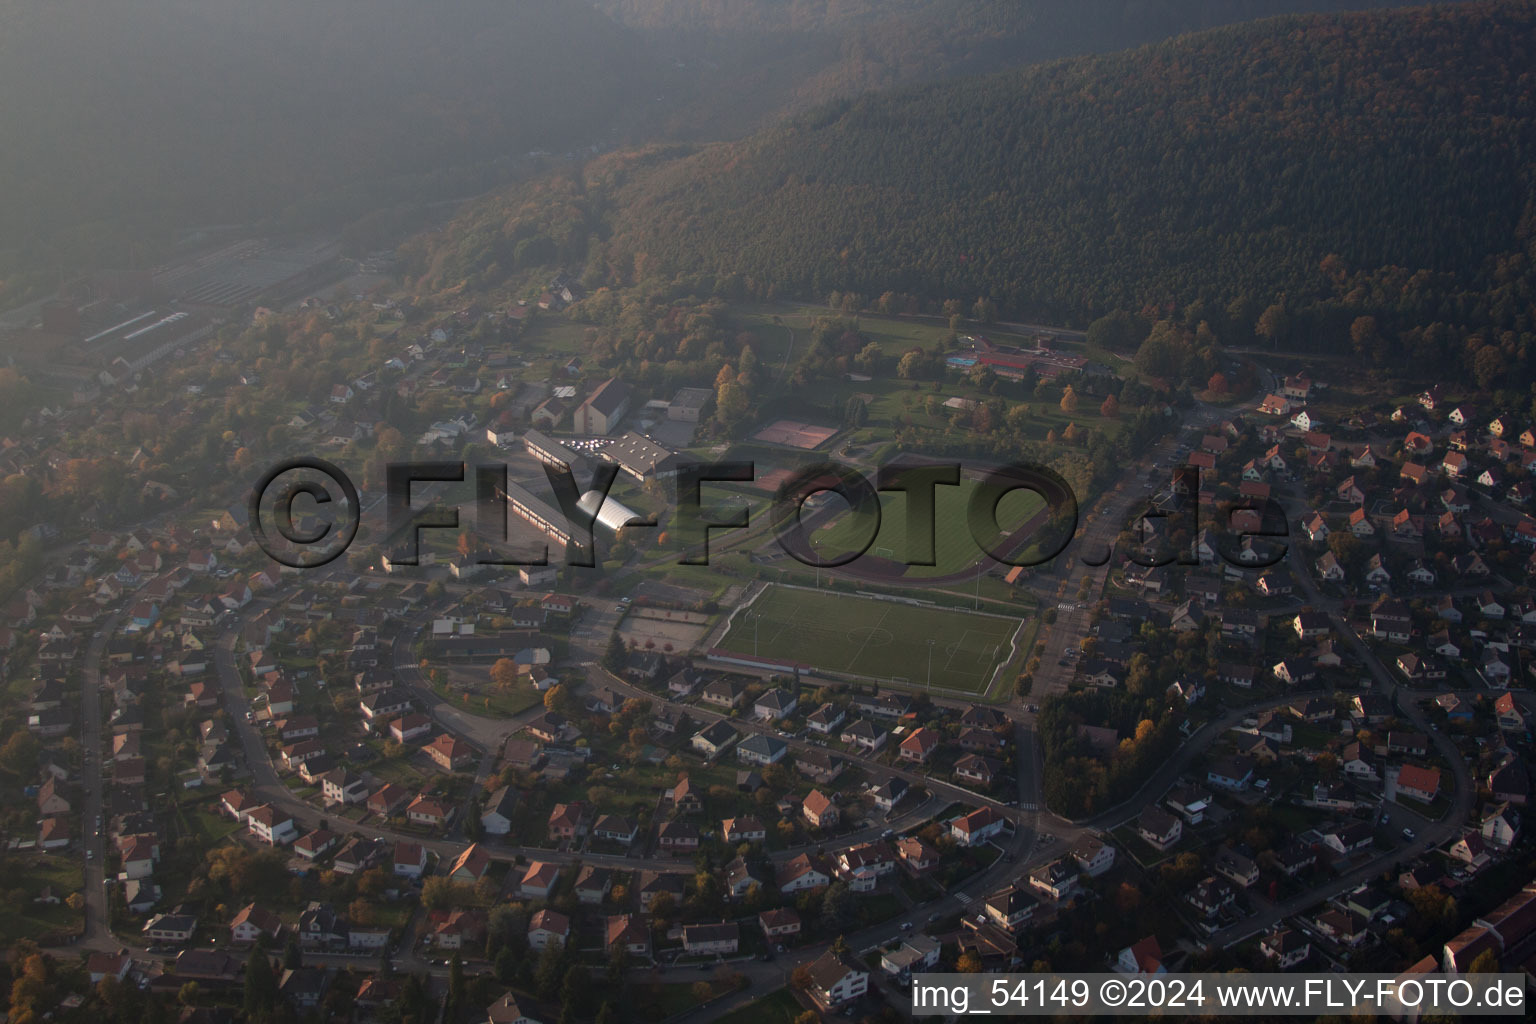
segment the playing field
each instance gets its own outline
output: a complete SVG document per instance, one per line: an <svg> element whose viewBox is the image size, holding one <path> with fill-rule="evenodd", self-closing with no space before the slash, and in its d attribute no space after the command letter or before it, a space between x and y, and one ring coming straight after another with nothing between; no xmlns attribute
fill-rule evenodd
<svg viewBox="0 0 1536 1024"><path fill-rule="evenodd" d="M959 486L940 486L935 489L935 566L909 566L903 577L909 579L921 579L947 575L961 571L974 564L983 554L971 535L967 521L967 505L977 485L970 478L963 478ZM874 541L864 554L904 562L907 558L906 494L882 491L879 529ZM857 514L850 510L813 535L812 544L821 557L831 558L856 548L869 534L871 517ZM1017 490L1006 495L998 506L998 524L1004 530L1020 527L1044 506L1044 500L1031 491Z"/></svg>
<svg viewBox="0 0 1536 1024"><path fill-rule="evenodd" d="M932 687L978 693L985 691L998 665L1010 655L1010 640L1021 624L1017 620L949 609L938 609L821 591L772 586L738 614L719 646L732 651L805 663L818 668L890 681L921 689L929 684L930 657Z"/></svg>

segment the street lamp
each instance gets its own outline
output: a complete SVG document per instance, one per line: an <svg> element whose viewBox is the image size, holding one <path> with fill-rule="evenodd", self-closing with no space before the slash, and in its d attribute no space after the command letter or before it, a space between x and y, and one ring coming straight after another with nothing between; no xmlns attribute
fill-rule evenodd
<svg viewBox="0 0 1536 1024"><path fill-rule="evenodd" d="M928 648L927 686L927 688L931 693L932 678L931 680L932 666L932 656L935 640L931 638L927 640Z"/></svg>

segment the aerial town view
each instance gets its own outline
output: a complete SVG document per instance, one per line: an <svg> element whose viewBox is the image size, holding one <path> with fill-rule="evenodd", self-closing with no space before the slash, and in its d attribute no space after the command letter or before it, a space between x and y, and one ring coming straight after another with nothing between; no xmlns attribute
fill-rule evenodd
<svg viewBox="0 0 1536 1024"><path fill-rule="evenodd" d="M1126 984L1239 975L1536 984L1536 829L1527 829L1536 688L1536 7L1514 0L1165 0L692 0L446 0L442 3L11 3L0 28L0 741L0 1024L833 1024L1009 1012L1110 1018L1106 1004L925 1005L925 976L991 993L993 979L1120 977ZM1344 1001L1246 1017L1450 1021L1456 1013ZM1161 1003L1138 1014L1221 1018L1219 1008Z"/></svg>

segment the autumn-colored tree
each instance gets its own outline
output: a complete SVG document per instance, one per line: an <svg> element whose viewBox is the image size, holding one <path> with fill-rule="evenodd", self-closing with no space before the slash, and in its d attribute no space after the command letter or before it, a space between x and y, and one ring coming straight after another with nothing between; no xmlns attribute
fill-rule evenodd
<svg viewBox="0 0 1536 1024"><path fill-rule="evenodd" d="M566 698L564 687L557 683L544 694L544 705L547 711L558 712L565 706Z"/></svg>
<svg viewBox="0 0 1536 1024"><path fill-rule="evenodd" d="M1119 403L1117 397L1112 394L1106 397L1100 408L1100 414L1107 418L1116 418L1119 414Z"/></svg>
<svg viewBox="0 0 1536 1024"><path fill-rule="evenodd" d="M1075 414L1079 406L1079 399L1072 385L1068 384L1065 388L1059 404L1061 411L1069 415Z"/></svg>
<svg viewBox="0 0 1536 1024"><path fill-rule="evenodd" d="M956 962L956 972L961 973L981 973L983 969L982 959L973 952L962 953Z"/></svg>
<svg viewBox="0 0 1536 1024"><path fill-rule="evenodd" d="M1260 315L1255 324L1255 334L1258 338L1275 344L1289 332L1290 320L1285 304L1281 302L1270 305Z"/></svg>
<svg viewBox="0 0 1536 1024"><path fill-rule="evenodd" d="M1474 958L1469 967L1468 974L1491 974L1498 973L1500 969L1499 957L1493 949L1485 949Z"/></svg>
<svg viewBox="0 0 1536 1024"><path fill-rule="evenodd" d="M500 658L490 668L490 677L492 681L499 690L506 691L512 689L518 678L518 668L515 662L509 658Z"/></svg>
<svg viewBox="0 0 1536 1024"><path fill-rule="evenodd" d="M1209 378L1206 389L1214 394L1226 394L1230 386L1228 379L1224 373L1218 371Z"/></svg>

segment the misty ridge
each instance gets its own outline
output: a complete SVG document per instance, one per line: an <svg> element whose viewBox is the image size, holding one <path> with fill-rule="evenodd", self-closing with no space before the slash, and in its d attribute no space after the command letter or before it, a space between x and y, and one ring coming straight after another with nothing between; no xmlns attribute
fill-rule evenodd
<svg viewBox="0 0 1536 1024"><path fill-rule="evenodd" d="M988 0L857 2L603 0L594 7L571 0L456 0L425 5L393 0L242 4L227 0L141 0L104 6L71 0L43 5L9 1L0 7L0 176L0 274L47 277L52 267L127 264L152 260L192 229L232 224L269 232L332 228L383 209L473 196L554 160L652 140L710 140L740 136L786 113L872 89L988 71L1072 54L1111 50L1225 22L1292 12L1396 5L1322 0L1015 2ZM23 297L14 278L5 305Z"/></svg>

